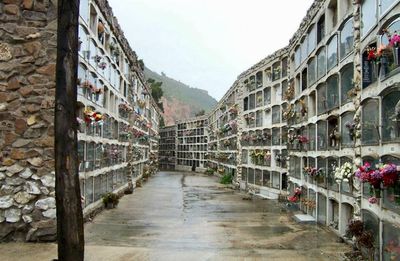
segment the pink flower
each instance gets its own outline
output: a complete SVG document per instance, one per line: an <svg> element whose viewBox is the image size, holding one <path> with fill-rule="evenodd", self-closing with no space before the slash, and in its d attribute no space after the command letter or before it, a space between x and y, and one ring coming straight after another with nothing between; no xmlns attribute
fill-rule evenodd
<svg viewBox="0 0 400 261"><path fill-rule="evenodd" d="M375 197L370 197L368 200L368 202L372 204L376 204L378 201L379 200Z"/></svg>
<svg viewBox="0 0 400 261"><path fill-rule="evenodd" d="M400 43L400 35L396 33L394 33L389 40L389 45L397 47Z"/></svg>

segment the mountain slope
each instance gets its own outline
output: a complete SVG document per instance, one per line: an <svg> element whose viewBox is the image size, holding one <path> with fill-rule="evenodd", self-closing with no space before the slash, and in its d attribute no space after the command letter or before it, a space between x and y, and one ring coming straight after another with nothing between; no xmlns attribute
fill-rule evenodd
<svg viewBox="0 0 400 261"><path fill-rule="evenodd" d="M162 88L164 92L163 102L165 114L164 117L166 126L174 124L176 120L180 120L192 117L199 111L203 109L207 112L211 110L216 105L217 101L209 95L207 91L201 89L189 87L189 86L174 79L170 78L165 75L161 75L146 68L144 72L147 79L151 78L159 82L162 82Z"/></svg>

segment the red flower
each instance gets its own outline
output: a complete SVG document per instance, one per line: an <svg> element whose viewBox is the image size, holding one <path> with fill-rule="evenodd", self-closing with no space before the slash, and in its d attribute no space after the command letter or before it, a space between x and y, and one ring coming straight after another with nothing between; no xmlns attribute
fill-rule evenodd
<svg viewBox="0 0 400 261"><path fill-rule="evenodd" d="M368 55L367 59L368 61L375 60L376 58L375 50L374 48L368 51Z"/></svg>
<svg viewBox="0 0 400 261"><path fill-rule="evenodd" d="M289 201L294 203L298 201L299 198L296 196L292 196L288 197L288 199Z"/></svg>

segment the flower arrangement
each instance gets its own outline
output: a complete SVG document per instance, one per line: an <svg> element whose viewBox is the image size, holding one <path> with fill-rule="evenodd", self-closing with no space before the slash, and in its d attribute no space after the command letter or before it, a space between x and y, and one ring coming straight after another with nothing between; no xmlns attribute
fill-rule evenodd
<svg viewBox="0 0 400 261"><path fill-rule="evenodd" d="M89 124L93 122L95 122L102 123L104 118L104 117L101 113L92 111L88 106L84 111L84 121Z"/></svg>
<svg viewBox="0 0 400 261"><path fill-rule="evenodd" d="M396 181L397 181L399 176L398 175L397 166L394 164L390 163L388 164L380 165L379 170L382 176L382 182L385 187L389 187L395 185Z"/></svg>
<svg viewBox="0 0 400 261"><path fill-rule="evenodd" d="M346 231L348 235L358 237L361 235L364 229L364 223L360 220L353 219L351 220L350 220Z"/></svg>
<svg viewBox="0 0 400 261"><path fill-rule="evenodd" d="M105 62L99 62L98 65L99 68L103 70L106 69L107 65L107 63Z"/></svg>
<svg viewBox="0 0 400 261"><path fill-rule="evenodd" d="M119 109L122 111L130 112L134 110L133 109L128 103L120 103L119 105Z"/></svg>
<svg viewBox="0 0 400 261"><path fill-rule="evenodd" d="M275 79L277 79L280 75L281 69L279 66L275 68L273 68L273 74Z"/></svg>
<svg viewBox="0 0 400 261"><path fill-rule="evenodd" d="M146 105L146 101L141 99L140 98L137 102L138 106L143 109Z"/></svg>
<svg viewBox="0 0 400 261"><path fill-rule="evenodd" d="M236 120L232 120L228 123L231 129L231 130L236 131L238 126L237 123L237 121Z"/></svg>
<svg viewBox="0 0 400 261"><path fill-rule="evenodd" d="M322 168L317 169L316 167L304 167L304 170L310 177L315 178L323 175L324 173Z"/></svg>
<svg viewBox="0 0 400 261"><path fill-rule="evenodd" d="M346 182L349 182L353 176L354 174L355 169L353 164L349 162L345 162L341 167L336 167L335 169L334 176L337 183L341 183L342 181Z"/></svg>
<svg viewBox="0 0 400 261"><path fill-rule="evenodd" d="M383 29L382 31L388 38L389 42L389 46L395 47L399 47L400 45L400 34L397 33L397 31L394 31L393 35L388 29Z"/></svg>
<svg viewBox="0 0 400 261"><path fill-rule="evenodd" d="M253 164L261 164L265 161L269 161L271 158L271 152L268 150L253 150L250 154L251 160Z"/></svg>
<svg viewBox="0 0 400 261"><path fill-rule="evenodd" d="M365 162L363 166L361 166L356 170L355 175L360 181L370 183L370 185L377 189L380 189L382 180L382 176L380 174L379 170L371 166L370 162Z"/></svg>
<svg viewBox="0 0 400 261"><path fill-rule="evenodd" d="M380 188L382 183L384 187L389 187L394 185L398 179L398 175L397 166L391 163L387 164L378 164L374 169L370 163L366 162L364 165L359 167L355 174L357 178L358 178L363 182L367 182L375 188Z"/></svg>
<svg viewBox="0 0 400 261"><path fill-rule="evenodd" d="M289 201L294 203L298 202L302 193L302 189L299 187L298 187L294 189L294 195L288 197L288 199Z"/></svg>
<svg viewBox="0 0 400 261"><path fill-rule="evenodd" d="M391 163L387 164L377 164L374 168L370 163L366 162L363 166L361 166L356 170L355 175L361 182L368 182L374 192L376 198L380 198L380 192L382 185L385 187L390 187L396 184L399 177L396 165ZM376 203L378 200L371 197L369 200L370 203Z"/></svg>
<svg viewBox="0 0 400 261"><path fill-rule="evenodd" d="M293 104L289 104L285 111L283 113L283 117L286 121L287 120L294 118L296 114L296 112L295 112Z"/></svg>
<svg viewBox="0 0 400 261"><path fill-rule="evenodd" d="M247 123L254 121L255 119L254 115L250 114L246 114L245 116L244 114L244 119L245 119Z"/></svg>
<svg viewBox="0 0 400 261"><path fill-rule="evenodd" d="M83 87L81 88L86 88L90 90L94 93L99 94L99 93L103 93L105 91L101 88L98 88L93 84L87 80L86 80L82 82L80 81L78 82L78 86Z"/></svg>
<svg viewBox="0 0 400 261"><path fill-rule="evenodd" d="M300 111L301 113L301 114L303 117L306 116L308 111L306 101L305 103L305 98L302 99L301 98L299 102L301 107Z"/></svg>
<svg viewBox="0 0 400 261"><path fill-rule="evenodd" d="M294 83L293 81L285 92L284 95L284 99L286 100L290 100L294 98L295 89L294 87Z"/></svg>
<svg viewBox="0 0 400 261"><path fill-rule="evenodd" d="M400 246L399 242L397 238L396 238L389 240L389 241L386 246L384 250L390 254L390 260L398 260L398 259L400 256Z"/></svg>
<svg viewBox="0 0 400 261"><path fill-rule="evenodd" d="M306 144L310 141L309 140L306 136L302 135L298 135L297 137L297 141L301 144Z"/></svg>
<svg viewBox="0 0 400 261"><path fill-rule="evenodd" d="M306 198L302 199L301 198L301 203L305 206L311 209L315 209L316 205L316 204L315 200L311 200Z"/></svg>
<svg viewBox="0 0 400 261"><path fill-rule="evenodd" d="M354 139L355 133L356 124L353 121L349 121L345 123L345 126L349 133L349 135L352 141Z"/></svg>
<svg viewBox="0 0 400 261"><path fill-rule="evenodd" d="M238 104L235 104L229 108L229 113L233 114L231 115L236 115L238 112Z"/></svg>
<svg viewBox="0 0 400 261"><path fill-rule="evenodd" d="M231 143L229 139L225 140L224 139L223 144L226 148L227 147L231 145Z"/></svg>

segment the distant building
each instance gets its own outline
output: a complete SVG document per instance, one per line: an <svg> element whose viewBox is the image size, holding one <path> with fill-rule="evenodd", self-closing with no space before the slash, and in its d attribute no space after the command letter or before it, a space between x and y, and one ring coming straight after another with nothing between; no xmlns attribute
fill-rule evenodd
<svg viewBox="0 0 400 261"><path fill-rule="evenodd" d="M160 129L159 155L159 169L162 170L175 170L176 160L176 125L172 125L174 126L168 126Z"/></svg>
<svg viewBox="0 0 400 261"><path fill-rule="evenodd" d="M177 151L176 156L177 160L176 167L177 170L185 170L190 171L194 169L197 171L204 171L206 168L206 158L208 138L207 127L207 116L201 116L199 117L193 118L185 120L177 121L176 125L177 127L176 134L177 132L176 145Z"/></svg>

